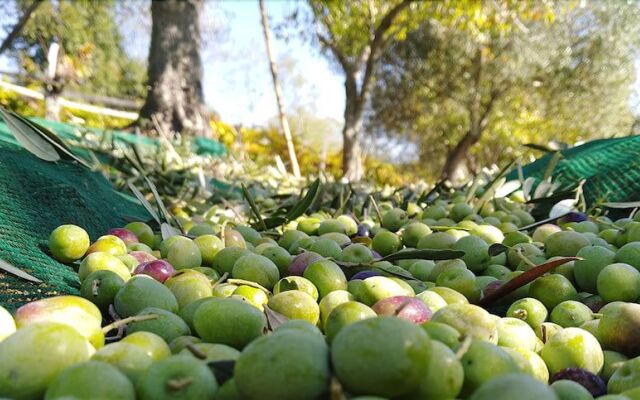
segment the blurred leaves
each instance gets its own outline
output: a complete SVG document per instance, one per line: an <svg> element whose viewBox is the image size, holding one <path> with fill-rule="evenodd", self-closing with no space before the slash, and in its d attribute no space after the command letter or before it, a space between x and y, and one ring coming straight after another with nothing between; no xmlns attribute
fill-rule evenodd
<svg viewBox="0 0 640 400"><path fill-rule="evenodd" d="M552 143L556 140L572 144L592 138L627 135L634 121L629 102L635 71L635 53L640 43L640 6L636 3L606 2L586 2L577 7L577 2L520 2L432 1L431 18L425 18L420 26L407 34L406 40L393 42L376 77L367 131L375 137L392 138L412 145L421 153L416 157L421 170L430 178L437 178L448 154L474 126L481 134L473 137L471 147L465 153L465 162L459 171L466 176L477 173L484 167L494 164L502 165L521 156L524 161L540 154L537 150L562 149L565 145ZM383 148L373 154L383 154L389 150Z"/></svg>

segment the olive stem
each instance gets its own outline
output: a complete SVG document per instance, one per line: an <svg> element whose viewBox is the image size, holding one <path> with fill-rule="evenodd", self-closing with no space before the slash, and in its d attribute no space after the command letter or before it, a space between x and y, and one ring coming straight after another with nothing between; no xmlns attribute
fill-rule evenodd
<svg viewBox="0 0 640 400"><path fill-rule="evenodd" d="M514 311L513 316L516 318L521 319L523 320L527 318L528 314L528 313L526 310L522 309L518 309Z"/></svg>
<svg viewBox="0 0 640 400"><path fill-rule="evenodd" d="M194 344L191 343L186 346L189 351L197 358L203 360L204 360L207 358L206 354L205 354L197 348Z"/></svg>
<svg viewBox="0 0 640 400"><path fill-rule="evenodd" d="M217 281L212 284L212 288L214 288L220 284L224 282L225 282L229 275L228 271L227 273L226 271Z"/></svg>
<svg viewBox="0 0 640 400"><path fill-rule="evenodd" d="M118 320L102 328L104 335L112 330L128 324L133 322L137 322L156 319L159 316L155 314L148 314L150 315L145 315L133 316Z"/></svg>
<svg viewBox="0 0 640 400"><path fill-rule="evenodd" d="M97 297L99 293L98 294L98 290L100 286L100 281L97 279L95 279L92 283L91 290L92 288L92 295L95 297Z"/></svg>
<svg viewBox="0 0 640 400"><path fill-rule="evenodd" d="M396 310L394 313L394 316L398 316L404 309L407 306L411 303L409 300L405 300Z"/></svg>
<svg viewBox="0 0 640 400"><path fill-rule="evenodd" d="M178 379L174 379L167 381L166 387L167 386L169 390L173 391L177 391L182 389L193 383L193 379L190 377L184 377L186 378Z"/></svg>
<svg viewBox="0 0 640 400"><path fill-rule="evenodd" d="M379 221L382 221L382 216L379 208L373 196L369 194L369 198L373 206Z"/></svg>
<svg viewBox="0 0 640 400"><path fill-rule="evenodd" d="M522 249L520 248L519 247L516 251L516 253L520 259L521 258L528 266L532 267L536 267L537 265L524 255Z"/></svg>
<svg viewBox="0 0 640 400"><path fill-rule="evenodd" d="M463 341L457 351L455 355L458 360L460 360L466 353L468 351L472 341L472 337L470 336L465 336L464 340Z"/></svg>

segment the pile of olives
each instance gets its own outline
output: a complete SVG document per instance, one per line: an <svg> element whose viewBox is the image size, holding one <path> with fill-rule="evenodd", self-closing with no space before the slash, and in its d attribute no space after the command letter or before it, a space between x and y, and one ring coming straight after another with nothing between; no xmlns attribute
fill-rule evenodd
<svg viewBox="0 0 640 400"><path fill-rule="evenodd" d="M54 258L77 269L80 294L51 297L25 304L12 314L0 307L0 397L16 399L318 399L517 399L521 400L640 399L640 216L615 220L576 213L550 223L521 229L535 223L525 205L513 199L493 200L476 212L461 195L423 207L413 203L407 210L380 203L380 218L364 218L320 212L300 217L275 235L241 224L218 225L201 216L181 217L188 234L163 237L143 221L110 230L92 243L84 228L62 224L50 234L49 249ZM542 264L567 257L576 257L483 307L485 295ZM459 258L436 260L396 256L412 250L449 250ZM505 251L494 253L489 248L499 242Z"/></svg>

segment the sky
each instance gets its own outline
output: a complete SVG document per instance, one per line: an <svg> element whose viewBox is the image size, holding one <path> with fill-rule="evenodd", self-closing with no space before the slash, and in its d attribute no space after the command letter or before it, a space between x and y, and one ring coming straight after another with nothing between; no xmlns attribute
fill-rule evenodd
<svg viewBox="0 0 640 400"><path fill-rule="evenodd" d="M207 1L201 22L203 37L204 94L206 103L220 114L222 120L231 123L242 123L246 125L262 125L277 115L277 110L262 28L257 0L220 0L222 1ZM285 109L300 106L320 118L330 118L341 122L344 109L344 96L343 79L328 59L313 46L296 37L287 42L274 36L274 30L299 4L289 0L267 0L266 5L272 32L272 44L280 74L279 78L285 95ZM134 57L146 60L149 43L149 27L144 25L138 17L123 19L120 29L127 40L124 41L125 50Z"/></svg>
<svg viewBox="0 0 640 400"><path fill-rule="evenodd" d="M263 125L278 115L266 53L257 0L207 0L202 22L203 40L204 91L207 104L218 113L223 121L234 124ZM316 117L333 119L339 124L343 119L345 97L342 77L331 60L319 52L317 46L307 43L296 37L286 42L274 36L273 44L280 72L280 78L285 96L285 108L290 110L300 106ZM149 15L139 16L126 14L125 18L119 21L126 51L135 58L146 59L149 45L150 25ZM271 23L272 29L284 20L296 7L305 4L287 0L265 0ZM640 115L640 57L637 63L634 94L629 101L635 112ZM13 69L5 55L0 58L0 71ZM0 25L8 24L7 16L0 16ZM137 1L146 9L147 0L129 0L129 2Z"/></svg>
<svg viewBox="0 0 640 400"><path fill-rule="evenodd" d="M261 24L257 0L221 0L206 2L202 23L203 37L204 94L206 103L219 114L222 120L228 123L250 125L263 125L278 115ZM329 60L313 46L297 38L288 41L280 40L272 34L274 50L280 71L280 79L284 94L285 109L297 106L303 107L317 117L342 121L345 101L343 79ZM125 39L123 44L127 53L136 58L147 59L150 31L148 16L141 17L132 15L120 21L120 29ZM293 10L296 4L289 0L267 0L266 5L272 29L284 20ZM8 58L4 55L0 60L0 71L15 70ZM0 16L1 25L12 23Z"/></svg>
<svg viewBox="0 0 640 400"><path fill-rule="evenodd" d="M215 47L204 54L205 70L205 100L218 111L225 121L252 123L258 124L272 118L277 112L275 98L262 29L257 1L241 0L233 1L227 0L217 4L226 14L228 23L227 41L219 48ZM310 45L297 38L286 42L274 37L273 46L280 71L280 78L285 94L285 106L301 105L307 108L318 117L342 120L345 100L343 80L329 60ZM293 8L291 3L283 1L271 1L266 4L272 27L283 21ZM221 61L216 55L222 54Z"/></svg>

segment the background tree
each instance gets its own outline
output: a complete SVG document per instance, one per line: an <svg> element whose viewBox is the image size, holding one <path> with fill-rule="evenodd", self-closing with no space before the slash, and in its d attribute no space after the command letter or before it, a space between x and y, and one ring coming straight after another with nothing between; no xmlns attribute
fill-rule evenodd
<svg viewBox="0 0 640 400"><path fill-rule="evenodd" d="M16 23L9 31L7 35L3 40L0 45L0 54L1 54L10 47L13 41L20 34L26 23L29 19L33 13L42 3L40 0L33 0L30 5L26 8Z"/></svg>
<svg viewBox="0 0 640 400"><path fill-rule="evenodd" d="M543 142L556 138L572 142L594 137L628 133L632 122L629 99L634 74L633 55L638 47L638 35L628 35L638 29L638 6L634 4L588 3L583 7L568 7L569 3L561 3L553 9L520 9L518 3L507 5L509 9L494 8L496 3L485 2L472 19L459 20L457 24L446 24L435 18L426 21L403 42L394 42L383 58L373 93L369 129L379 135L398 137L417 145L423 162L434 178L441 169L441 175L456 179L469 169L476 170L481 166L510 159L525 152L522 143Z"/></svg>
<svg viewBox="0 0 640 400"><path fill-rule="evenodd" d="M35 9L17 37L13 40L9 47L9 53L20 67L23 73L30 77L26 83L41 81L47 66L47 54L49 46L55 39L60 45L60 61L66 71L65 88L78 92L112 96L141 98L145 92L144 88L145 74L143 63L132 59L124 52L122 45L123 39L114 22L115 4L112 0L98 1L59 0L55 2L44 1ZM18 0L10 5L21 15L33 5L32 0Z"/></svg>
<svg viewBox="0 0 640 400"><path fill-rule="evenodd" d="M345 77L345 98L344 125L342 130L343 142L343 173L345 178L354 181L360 180L363 176L362 128L364 111L367 104L379 60L392 40L404 34L412 26L408 23L409 15L422 5L418 2L407 0L384 1L380 0L332 1L309 0L313 12L317 37L322 47L327 50L336 61Z"/></svg>
<svg viewBox="0 0 640 400"><path fill-rule="evenodd" d="M211 132L208 115L204 102L202 83L202 63L200 55L201 37L199 19L203 9L204 0L168 0L151 2L152 31L148 65L148 93L140 114L139 124L146 125L155 119L160 129L166 132L176 132L209 136Z"/></svg>

